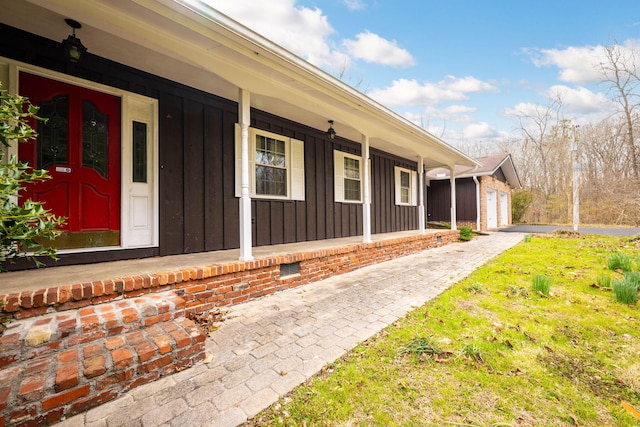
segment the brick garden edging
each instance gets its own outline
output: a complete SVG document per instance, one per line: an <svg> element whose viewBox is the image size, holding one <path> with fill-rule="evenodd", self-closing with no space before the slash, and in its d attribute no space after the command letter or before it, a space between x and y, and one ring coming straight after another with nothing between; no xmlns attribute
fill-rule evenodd
<svg viewBox="0 0 640 427"><path fill-rule="evenodd" d="M439 232L286 255L261 258L247 262L236 262L57 287L0 296L5 305L0 316L10 316L16 320L0 339L0 425L46 425L114 399L133 388L192 365L204 359L204 336L191 321L184 318L185 313L207 311L220 306L235 304L373 264L453 242L459 238L459 231L444 230ZM281 277L281 266L295 264L295 273Z"/></svg>

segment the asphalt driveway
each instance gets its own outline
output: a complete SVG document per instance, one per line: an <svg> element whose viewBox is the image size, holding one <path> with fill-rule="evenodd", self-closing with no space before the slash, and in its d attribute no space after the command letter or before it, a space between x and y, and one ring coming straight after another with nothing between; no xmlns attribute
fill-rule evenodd
<svg viewBox="0 0 640 427"><path fill-rule="evenodd" d="M592 234L618 236L634 236L640 234L640 228L624 227L579 227L578 232L585 234ZM573 226L559 226L537 225L516 225L498 230L501 232L535 233L550 233L556 230L564 229L565 230L573 230Z"/></svg>

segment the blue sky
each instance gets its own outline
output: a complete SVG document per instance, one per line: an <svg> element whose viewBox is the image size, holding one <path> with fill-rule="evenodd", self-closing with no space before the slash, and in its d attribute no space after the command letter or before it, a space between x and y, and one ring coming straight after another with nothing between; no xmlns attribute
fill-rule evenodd
<svg viewBox="0 0 640 427"><path fill-rule="evenodd" d="M215 8L333 75L341 74L344 81L452 144L461 147L482 143L488 151L502 140L515 134L519 125L513 114L526 114L539 105L547 106L549 97L561 92L565 117L579 124L600 119L612 111L604 86L598 84L597 66L602 60L603 47L617 42L640 57L640 2L636 0L493 0L406 1L388 0L206 0Z"/></svg>

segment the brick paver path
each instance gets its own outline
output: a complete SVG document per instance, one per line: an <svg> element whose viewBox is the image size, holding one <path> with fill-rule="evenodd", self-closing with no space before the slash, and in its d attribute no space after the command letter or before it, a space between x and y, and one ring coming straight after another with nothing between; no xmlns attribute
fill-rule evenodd
<svg viewBox="0 0 640 427"><path fill-rule="evenodd" d="M206 347L211 356L209 361L134 390L125 396L58 424L63 427L82 426L108 427L139 426L147 427L162 426L182 427L209 426L222 427L239 425L276 401L282 396L354 347L416 307L433 298L489 260L518 243L525 235L518 233L495 233L464 243L456 243L389 261L239 305L230 308L230 317L207 341Z"/></svg>

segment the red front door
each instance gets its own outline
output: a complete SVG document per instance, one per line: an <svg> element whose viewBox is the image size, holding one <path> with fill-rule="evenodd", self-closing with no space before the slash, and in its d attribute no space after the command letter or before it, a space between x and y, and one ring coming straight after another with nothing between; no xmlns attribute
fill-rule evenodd
<svg viewBox="0 0 640 427"><path fill-rule="evenodd" d="M20 73L20 94L28 97L31 103L40 107L38 115L48 119L46 123L41 122L33 123L38 133L37 140L19 145L19 158L35 168L48 170L52 179L33 185L29 185L21 198L44 202L44 206L56 214L67 218L63 236L56 241L56 246L60 248L111 246L119 244L120 216L120 130L121 98L26 73Z"/></svg>

